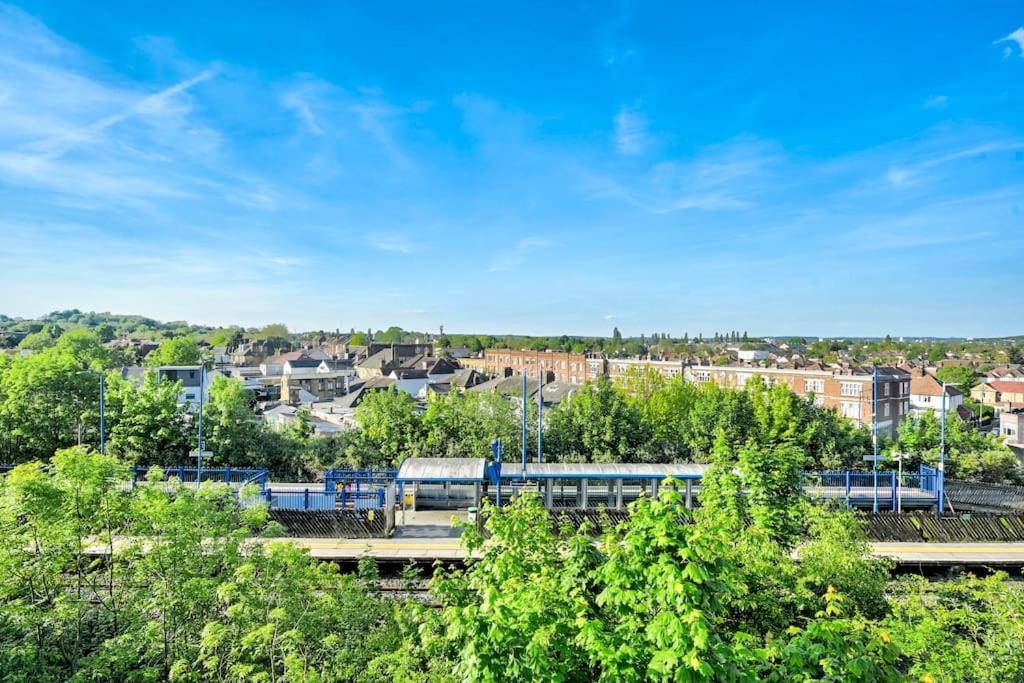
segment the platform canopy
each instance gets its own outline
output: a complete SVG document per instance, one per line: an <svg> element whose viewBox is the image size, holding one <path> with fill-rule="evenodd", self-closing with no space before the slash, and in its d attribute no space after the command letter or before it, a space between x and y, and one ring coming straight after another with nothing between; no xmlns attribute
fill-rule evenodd
<svg viewBox="0 0 1024 683"><path fill-rule="evenodd" d="M711 466L709 464L695 463L662 464L644 463L527 463L524 476L521 462L503 462L501 472L502 479L522 478L533 479L660 479L668 477L683 479L701 479Z"/></svg>
<svg viewBox="0 0 1024 683"><path fill-rule="evenodd" d="M483 483L485 479L485 472L487 464L485 458L437 458L416 457L405 460L400 467L395 481L402 483L425 482L438 483L442 482L459 483Z"/></svg>

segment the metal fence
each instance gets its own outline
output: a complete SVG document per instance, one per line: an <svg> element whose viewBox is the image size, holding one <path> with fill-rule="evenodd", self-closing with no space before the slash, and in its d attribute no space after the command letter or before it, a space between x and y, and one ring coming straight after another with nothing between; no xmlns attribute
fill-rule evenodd
<svg viewBox="0 0 1024 683"><path fill-rule="evenodd" d="M272 510L309 510L316 511L353 509L358 510L379 510L385 507L385 490L381 488L356 492L348 492L343 489L339 491L300 489L275 490L268 488L258 494L239 498L243 508L265 503Z"/></svg>
<svg viewBox="0 0 1024 683"><path fill-rule="evenodd" d="M250 484L256 484L261 490L265 489L268 479L268 470L261 468L233 468L229 466L221 468L202 468L182 466L173 466L165 468L161 468L167 477L176 477L181 483L190 484L209 482L228 483L239 487ZM153 468L148 466L132 466L131 471L131 478L132 488L140 482L145 482L148 474Z"/></svg>
<svg viewBox="0 0 1024 683"><path fill-rule="evenodd" d="M385 487L393 482L397 476L397 470L381 470L331 469L324 474L325 491L334 491L340 487L346 487L350 490L360 491L365 488Z"/></svg>
<svg viewBox="0 0 1024 683"><path fill-rule="evenodd" d="M942 481L941 473L934 468L922 465L917 472L871 471L804 472L803 477L804 490L810 497L822 499L838 499L844 501L847 507L873 505L876 498L880 509L898 510L905 505L917 506L926 505L931 506L937 503Z"/></svg>

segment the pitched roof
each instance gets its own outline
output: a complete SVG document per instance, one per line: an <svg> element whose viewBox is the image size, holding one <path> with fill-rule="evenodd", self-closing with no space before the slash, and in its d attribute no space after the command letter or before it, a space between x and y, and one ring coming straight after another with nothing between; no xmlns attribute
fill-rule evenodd
<svg viewBox="0 0 1024 683"><path fill-rule="evenodd" d="M941 397L942 393L942 383L933 376L929 374L920 375L915 373L912 376L910 384L910 395L936 396ZM956 387L946 385L946 392L947 396L957 396L963 393Z"/></svg>
<svg viewBox="0 0 1024 683"><path fill-rule="evenodd" d="M322 361L305 354L303 354L295 358L291 358L285 361L288 366L294 368L303 368L318 367Z"/></svg>
<svg viewBox="0 0 1024 683"><path fill-rule="evenodd" d="M441 358L434 362L428 369L428 374L432 375L453 374L459 370L458 366L447 359Z"/></svg>
<svg viewBox="0 0 1024 683"><path fill-rule="evenodd" d="M427 379L427 371L422 369L402 367L392 371L389 376L392 376L396 379L404 380L413 379Z"/></svg>
<svg viewBox="0 0 1024 683"><path fill-rule="evenodd" d="M451 383L457 387L463 389L469 388L479 384L483 381L483 376L474 369L470 368L461 369L454 373Z"/></svg>
<svg viewBox="0 0 1024 683"><path fill-rule="evenodd" d="M988 385L997 391L1003 393L1024 393L1024 382L1011 380L996 380L989 383Z"/></svg>

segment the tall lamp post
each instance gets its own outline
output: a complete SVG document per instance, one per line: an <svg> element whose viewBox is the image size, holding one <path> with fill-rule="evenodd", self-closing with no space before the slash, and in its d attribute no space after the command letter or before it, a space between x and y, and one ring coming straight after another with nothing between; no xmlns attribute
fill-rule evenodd
<svg viewBox="0 0 1024 683"><path fill-rule="evenodd" d="M872 378L873 394L872 429L873 453L873 513L879 513L878 485L878 448L877 425L878 397L878 375L877 366L873 366L873 374Z"/></svg>
<svg viewBox="0 0 1024 683"><path fill-rule="evenodd" d="M99 379L99 402L100 420L99 443L101 455L105 453L105 376L102 371L84 370L77 373L84 375L98 375Z"/></svg>
<svg viewBox="0 0 1024 683"><path fill-rule="evenodd" d="M544 372L544 365L542 360L539 365L538 407L538 423L537 427L538 447L538 454L537 463L543 463L543 453L542 449L543 441L543 400Z"/></svg>
<svg viewBox="0 0 1024 683"><path fill-rule="evenodd" d="M944 480L945 474L946 435L947 389L948 386L957 386L956 383L947 384L944 380L942 384L941 407L940 453L939 472L937 485L938 501L938 511L941 515L944 506L945 494L944 495L945 484Z"/></svg>
<svg viewBox="0 0 1024 683"><path fill-rule="evenodd" d="M199 398L198 429L197 450L197 486L201 485L202 481L202 463L204 443L203 442L203 416L205 385L205 365L201 364L199 373L200 377Z"/></svg>

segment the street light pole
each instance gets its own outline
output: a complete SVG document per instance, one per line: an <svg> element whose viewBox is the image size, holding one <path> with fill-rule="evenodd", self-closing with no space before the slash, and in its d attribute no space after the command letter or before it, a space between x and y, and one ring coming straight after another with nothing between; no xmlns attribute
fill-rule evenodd
<svg viewBox="0 0 1024 683"><path fill-rule="evenodd" d="M525 368L523 368L522 377L522 448L521 457L522 455L522 474L525 479L527 460L527 448L528 434L527 419L528 405L527 378Z"/></svg>
<svg viewBox="0 0 1024 683"><path fill-rule="evenodd" d="M200 367L199 408L198 419L198 440L197 463L197 486L201 485L202 481L202 466L203 450L204 446L203 441L203 414L205 386L205 366L201 364Z"/></svg>
<svg viewBox="0 0 1024 683"><path fill-rule="evenodd" d="M99 404L100 418L99 441L100 453L105 455L105 376L103 371L85 370L76 373L82 375L90 375L95 374L99 376ZM81 442L81 436L78 441Z"/></svg>
<svg viewBox="0 0 1024 683"><path fill-rule="evenodd" d="M946 446L945 442L946 428L946 406L947 386L946 382L942 382L941 409L941 424L940 447L940 455L938 483L938 509L940 515L944 505L944 472L945 454Z"/></svg>
<svg viewBox="0 0 1024 683"><path fill-rule="evenodd" d="M538 423L537 427L538 445L538 464L543 462L542 450L543 410L543 396L544 374L544 364L540 361L539 368L538 406Z"/></svg>
<svg viewBox="0 0 1024 683"><path fill-rule="evenodd" d="M873 410L872 429L873 451L873 512L879 513L878 487L878 447L877 424L878 388L878 375L877 366L873 366Z"/></svg>
<svg viewBox="0 0 1024 683"><path fill-rule="evenodd" d="M100 415L100 432L99 436L100 440L100 453L105 455L105 377L103 372L99 372L99 387L100 391L99 395Z"/></svg>

